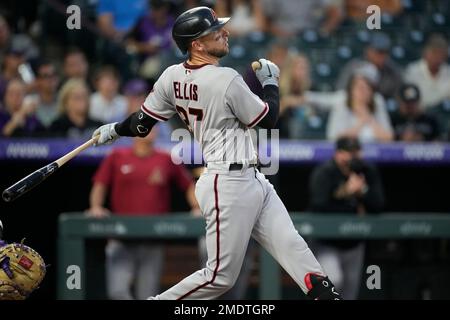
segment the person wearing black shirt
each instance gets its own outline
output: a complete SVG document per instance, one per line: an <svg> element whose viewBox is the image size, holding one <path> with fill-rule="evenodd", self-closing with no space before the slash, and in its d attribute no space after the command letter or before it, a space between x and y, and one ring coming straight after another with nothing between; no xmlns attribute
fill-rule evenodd
<svg viewBox="0 0 450 320"><path fill-rule="evenodd" d="M58 102L59 115L52 123L48 129L48 135L54 137L61 137L77 139L86 139L90 138L95 129L103 123L90 119L88 115L89 109L89 89L83 80L75 79L69 79L60 90Z"/></svg>
<svg viewBox="0 0 450 320"><path fill-rule="evenodd" d="M360 216L381 211L384 204L384 193L380 177L376 168L361 159L361 147L358 140L352 137L340 137L336 143L336 150L332 159L315 168L310 178L310 211L325 214L354 214ZM340 240L322 239L314 243L317 258L333 282L346 300L353 300L357 298L364 258L365 246L363 241L357 240Z"/></svg>
<svg viewBox="0 0 450 320"><path fill-rule="evenodd" d="M395 134L395 139L397 140L413 142L424 141L432 141L437 139L440 133L437 121L434 117L423 112L419 107L420 97L420 92L418 86L411 84L405 84L400 88L399 93L400 106L398 112L392 116L392 122Z"/></svg>

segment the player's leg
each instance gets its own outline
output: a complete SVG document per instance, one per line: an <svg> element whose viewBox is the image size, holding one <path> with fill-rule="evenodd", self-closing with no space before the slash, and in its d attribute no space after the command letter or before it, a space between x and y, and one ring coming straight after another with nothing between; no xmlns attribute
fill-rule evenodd
<svg viewBox="0 0 450 320"><path fill-rule="evenodd" d="M198 242L199 258L200 262L200 266L202 266L202 267L207 264L206 263L208 259L206 247L206 238L207 237L203 236L199 238Z"/></svg>
<svg viewBox="0 0 450 320"><path fill-rule="evenodd" d="M342 291L344 280L344 275L342 266L341 259L339 252L336 248L330 246L315 242L311 247L314 252L317 259L324 271L333 283L338 291L343 295Z"/></svg>
<svg viewBox="0 0 450 320"><path fill-rule="evenodd" d="M344 299L349 300L356 300L358 297L359 290L361 283L361 276L364 263L364 259L365 247L364 243L361 243L354 248L344 251L341 256L344 278L343 287L341 292Z"/></svg>
<svg viewBox="0 0 450 320"><path fill-rule="evenodd" d="M109 240L107 244L105 252L106 254L106 263L105 267L106 275L106 286L108 298L114 300L133 300L130 286L133 278L134 268L134 259L132 250L123 243L117 240Z"/></svg>
<svg viewBox="0 0 450 320"><path fill-rule="evenodd" d="M240 300L245 299L245 295L247 291L249 284L250 278L254 263L254 252L257 248L256 243L253 239L250 239L240 272L237 280L233 288L228 291L223 295L220 298L224 300Z"/></svg>
<svg viewBox="0 0 450 320"><path fill-rule="evenodd" d="M136 275L136 283L135 288L136 294L136 298L140 300L146 300L149 296L156 295L160 290L160 284L164 255L163 246L146 243L140 244L137 249L138 259Z"/></svg>
<svg viewBox="0 0 450 320"><path fill-rule="evenodd" d="M181 299L213 299L219 297L232 287L239 275L256 216L261 209L258 203L262 203L263 196L261 188L256 189L245 174L233 176L212 174L203 174L196 185L196 195L203 215L206 221L206 246L208 257L206 267L194 273L166 291L152 299L170 300ZM252 174L250 169L247 175Z"/></svg>
<svg viewBox="0 0 450 320"><path fill-rule="evenodd" d="M276 193L273 187L264 176L264 175L258 172L257 176L261 183L265 191L265 198L262 210L254 227L252 235L280 264L309 297L315 299L332 299L339 298L339 294L336 293L334 286L326 276L323 270L310 249L304 240L298 233L284 205Z"/></svg>
<svg viewBox="0 0 450 320"><path fill-rule="evenodd" d="M219 298L225 300L239 300L244 299L244 296L247 290L249 279L253 265L253 254L252 254L255 249L255 242L251 239L249 242L247 250L242 265L241 270L237 279L234 286ZM206 240L205 235L199 239L198 244L199 253L200 259L200 265L205 266L208 259L206 247Z"/></svg>

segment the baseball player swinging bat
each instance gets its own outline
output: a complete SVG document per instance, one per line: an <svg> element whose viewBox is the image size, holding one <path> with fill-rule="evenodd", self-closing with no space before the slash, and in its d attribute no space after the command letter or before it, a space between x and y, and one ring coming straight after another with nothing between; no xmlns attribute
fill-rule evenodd
<svg viewBox="0 0 450 320"><path fill-rule="evenodd" d="M91 146L95 144L97 137L94 137L55 161L35 171L22 179L3 191L2 196L3 200L7 202L11 202L27 192L39 184L52 174L67 162L72 159L84 150Z"/></svg>

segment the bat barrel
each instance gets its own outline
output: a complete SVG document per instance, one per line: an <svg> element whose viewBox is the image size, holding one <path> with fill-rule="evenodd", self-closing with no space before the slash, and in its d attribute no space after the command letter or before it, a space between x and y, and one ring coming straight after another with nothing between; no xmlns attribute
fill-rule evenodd
<svg viewBox="0 0 450 320"><path fill-rule="evenodd" d="M98 139L98 135L96 137L89 140L75 149L58 159L48 165L37 170L8 188L3 191L2 196L3 200L7 202L13 201L17 198L30 190L39 184L65 163L87 148L95 144Z"/></svg>
<svg viewBox="0 0 450 320"><path fill-rule="evenodd" d="M8 188L3 191L2 196L3 200L7 202L13 201L20 196L24 194L39 184L43 181L57 169L58 169L58 165L54 162L46 166L35 171Z"/></svg>

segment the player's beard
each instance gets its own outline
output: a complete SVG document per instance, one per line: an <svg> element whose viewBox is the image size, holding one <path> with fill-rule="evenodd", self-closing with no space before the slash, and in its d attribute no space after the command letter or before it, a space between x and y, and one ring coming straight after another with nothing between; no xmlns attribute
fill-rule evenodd
<svg viewBox="0 0 450 320"><path fill-rule="evenodd" d="M207 51L209 55L219 58L221 58L227 55L229 51L228 47L227 47L223 49L211 49Z"/></svg>

